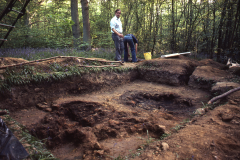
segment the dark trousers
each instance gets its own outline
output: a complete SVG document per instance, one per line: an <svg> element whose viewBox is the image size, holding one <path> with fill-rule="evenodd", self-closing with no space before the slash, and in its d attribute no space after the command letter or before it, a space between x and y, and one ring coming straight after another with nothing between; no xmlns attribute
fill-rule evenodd
<svg viewBox="0 0 240 160"><path fill-rule="evenodd" d="M112 34L112 38L114 42L116 51L115 54L115 58L113 58L117 61L121 61L121 57L124 49L123 38L120 38L117 34L113 33Z"/></svg>
<svg viewBox="0 0 240 160"><path fill-rule="evenodd" d="M133 40L132 36L124 36L124 61L127 62L128 61L128 57L127 44L128 43L131 49L132 57L132 62L137 62L136 55L136 53Z"/></svg>

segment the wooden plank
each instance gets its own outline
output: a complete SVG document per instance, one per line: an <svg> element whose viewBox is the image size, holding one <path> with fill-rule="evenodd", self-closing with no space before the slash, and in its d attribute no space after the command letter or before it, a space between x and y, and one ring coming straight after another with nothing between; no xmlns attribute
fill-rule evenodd
<svg viewBox="0 0 240 160"><path fill-rule="evenodd" d="M175 53L166 55L162 55L161 58L175 57L181 55L191 54L191 52L184 52L182 53Z"/></svg>
<svg viewBox="0 0 240 160"><path fill-rule="evenodd" d="M191 54L191 52L190 52L184 52L179 54L182 54L180 55Z"/></svg>
<svg viewBox="0 0 240 160"><path fill-rule="evenodd" d="M181 54L177 53L173 53L175 54L162 55L161 58L165 58L179 56Z"/></svg>

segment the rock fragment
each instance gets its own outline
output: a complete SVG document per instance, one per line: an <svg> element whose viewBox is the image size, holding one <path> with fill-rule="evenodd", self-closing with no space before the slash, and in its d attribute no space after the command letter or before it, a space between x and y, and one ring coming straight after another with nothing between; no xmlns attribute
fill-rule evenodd
<svg viewBox="0 0 240 160"><path fill-rule="evenodd" d="M52 111L52 108L48 108L44 109L45 111L50 112Z"/></svg>
<svg viewBox="0 0 240 160"><path fill-rule="evenodd" d="M36 92L38 92L42 89L38 88L35 88L34 91Z"/></svg>
<svg viewBox="0 0 240 160"><path fill-rule="evenodd" d="M205 114L205 109L203 108L198 108L195 112L196 115L200 115Z"/></svg>
<svg viewBox="0 0 240 160"><path fill-rule="evenodd" d="M157 130L162 132L165 133L166 131L166 127L162 125L157 125L155 126Z"/></svg>
<svg viewBox="0 0 240 160"><path fill-rule="evenodd" d="M97 141L94 145L94 147L96 150L100 150L101 148L101 146Z"/></svg>
<svg viewBox="0 0 240 160"><path fill-rule="evenodd" d="M162 150L165 151L169 149L169 145L167 143L163 142L162 143Z"/></svg>
<svg viewBox="0 0 240 160"><path fill-rule="evenodd" d="M94 154L100 156L104 154L104 150L94 150Z"/></svg>
<svg viewBox="0 0 240 160"><path fill-rule="evenodd" d="M50 112L52 111L52 108L46 103L48 102L45 102L37 104L37 107L45 111Z"/></svg>
<svg viewBox="0 0 240 160"><path fill-rule="evenodd" d="M37 107L41 109L49 108L50 107L46 104L44 103L41 103L37 104Z"/></svg>

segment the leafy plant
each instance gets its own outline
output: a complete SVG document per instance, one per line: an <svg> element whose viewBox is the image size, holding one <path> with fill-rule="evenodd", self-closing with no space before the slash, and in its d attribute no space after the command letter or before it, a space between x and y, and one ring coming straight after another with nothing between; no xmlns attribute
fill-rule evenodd
<svg viewBox="0 0 240 160"><path fill-rule="evenodd" d="M161 140L165 139L165 138L170 136L172 134L170 133L166 133L162 134L162 136L160 138Z"/></svg>

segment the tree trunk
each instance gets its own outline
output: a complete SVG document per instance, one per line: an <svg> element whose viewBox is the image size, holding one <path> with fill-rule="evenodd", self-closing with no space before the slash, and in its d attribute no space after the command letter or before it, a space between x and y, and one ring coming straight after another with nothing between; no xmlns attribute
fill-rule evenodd
<svg viewBox="0 0 240 160"><path fill-rule="evenodd" d="M174 11L174 0L172 0L172 29L171 27L172 33L171 48L173 54L175 51L175 26Z"/></svg>
<svg viewBox="0 0 240 160"><path fill-rule="evenodd" d="M87 46L89 50L90 47L91 49L91 43L90 28L89 15L89 11L88 0L81 0L82 10L83 26L83 41L88 44Z"/></svg>
<svg viewBox="0 0 240 160"><path fill-rule="evenodd" d="M131 2L128 2L127 4L128 8L128 12L122 16L124 16L124 19L123 30L126 34L130 28L130 25L128 25L132 22L131 21L129 17L131 13L131 11L133 7Z"/></svg>
<svg viewBox="0 0 240 160"><path fill-rule="evenodd" d="M24 25L27 27L29 27L30 21L30 17L28 9L26 9L24 21Z"/></svg>
<svg viewBox="0 0 240 160"><path fill-rule="evenodd" d="M215 17L216 19L215 12L215 2L212 3L213 7L213 22L212 29L213 27L212 36L211 44L210 55L211 60L213 57L214 50L213 49L215 45Z"/></svg>
<svg viewBox="0 0 240 160"><path fill-rule="evenodd" d="M29 47L29 31L31 27L29 26L30 22L30 18L29 11L26 7L26 11L24 17L24 24L26 28L27 29L23 32L27 33L25 35L25 40L24 38L25 42L24 45L25 43L25 49L28 45Z"/></svg>
<svg viewBox="0 0 240 160"><path fill-rule="evenodd" d="M207 21L205 25L206 25L206 33L207 37L206 35L207 49L207 56L211 57L210 56L210 51L211 53L210 48L211 48L210 45L209 34L210 36L210 27L209 29L210 23L209 25L210 21L209 15L210 16L209 4L208 0L207 1Z"/></svg>
<svg viewBox="0 0 240 160"><path fill-rule="evenodd" d="M224 44L223 42L224 49L225 51L230 49L229 44L230 39L232 30L233 30L232 27L232 20L233 16L232 18L233 12L233 8L231 6L231 2L229 2L227 8L228 13L227 15L226 22L225 37L224 42L223 40Z"/></svg>
<svg viewBox="0 0 240 160"><path fill-rule="evenodd" d="M79 43L78 43L80 35L79 21L78 6L78 0L71 0L71 12L72 20L73 20L75 24L73 25L72 26L72 31L74 39L74 47L77 48Z"/></svg>
<svg viewBox="0 0 240 160"><path fill-rule="evenodd" d="M189 13L190 7L189 6L189 2L185 5L187 5L187 12L184 17L185 17L185 29L186 27L185 32L185 49L183 50L187 51L188 47L188 34L189 30L188 32L189 28L188 26L189 24L189 17L190 17Z"/></svg>
<svg viewBox="0 0 240 160"><path fill-rule="evenodd" d="M159 26L158 28L159 18L159 11L160 13L159 9L160 7L158 5L158 0L157 2L156 9L156 13L157 13L154 27L153 32L153 40L152 53L154 53L155 46L156 42L156 37L158 33L158 30Z"/></svg>
<svg viewBox="0 0 240 160"><path fill-rule="evenodd" d="M193 17L192 2L192 0L189 0L188 6L189 6L188 14L189 14L188 18L189 24L188 22L189 26L187 32L187 38L186 51L190 49L189 48L191 41L192 33L193 29L193 25L192 21Z"/></svg>
<svg viewBox="0 0 240 160"><path fill-rule="evenodd" d="M240 7L240 0L238 0L237 6L237 10L235 15L235 19L233 27L232 35L229 43L229 47L232 48L233 44L233 40L235 35L235 30L236 32L237 25L239 22L239 17L238 19Z"/></svg>
<svg viewBox="0 0 240 160"><path fill-rule="evenodd" d="M147 50L150 50L151 49L150 45L151 46L152 35L152 31L153 29L152 28L154 20L154 19L153 15L154 17L153 13L154 7L154 3L150 3L149 6L150 16L151 14L150 19L150 20L148 32L148 40L149 38L147 45L148 43L147 48ZM153 56L153 53L152 54Z"/></svg>
<svg viewBox="0 0 240 160"><path fill-rule="evenodd" d="M222 10L220 22L218 32L218 42L217 57L217 61L220 62L220 58L222 46L222 32L223 24L226 13L226 9L228 1L229 0L225 0L223 6L223 10Z"/></svg>

